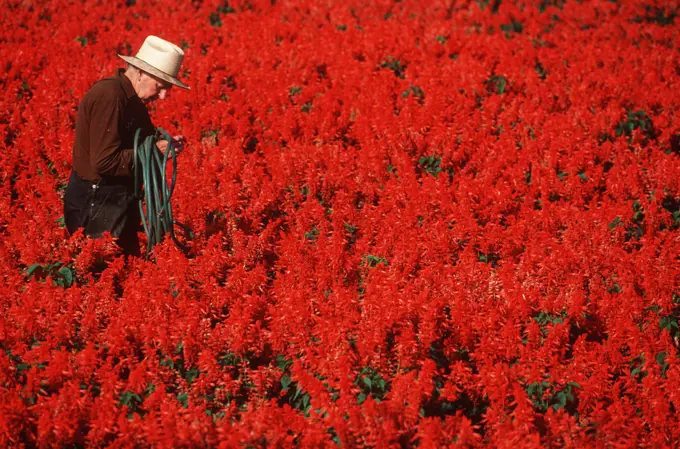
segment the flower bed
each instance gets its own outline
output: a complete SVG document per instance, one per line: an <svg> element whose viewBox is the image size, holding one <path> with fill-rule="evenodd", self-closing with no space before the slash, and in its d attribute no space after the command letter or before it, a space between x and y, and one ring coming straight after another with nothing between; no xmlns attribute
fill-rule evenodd
<svg viewBox="0 0 680 449"><path fill-rule="evenodd" d="M280 1L100 2L10 0L2 11L0 133L0 446L5 447L461 447L676 447L679 443L680 370L678 355L680 296L680 143L677 2L618 0L516 2L495 0L459 1L286 2ZM192 254L185 255L168 242L157 247L153 259L124 260L111 240L65 236L61 198L69 174L76 107L91 84L122 65L116 54L131 54L150 33L185 47L186 57L180 78L192 87L152 107L155 124L187 137L173 202L176 217L195 231Z"/></svg>

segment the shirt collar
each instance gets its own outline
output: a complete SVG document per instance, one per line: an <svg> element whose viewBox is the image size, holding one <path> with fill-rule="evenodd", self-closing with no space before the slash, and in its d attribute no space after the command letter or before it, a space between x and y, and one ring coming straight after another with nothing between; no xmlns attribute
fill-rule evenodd
<svg viewBox="0 0 680 449"><path fill-rule="evenodd" d="M131 81L125 74L125 69L118 68L114 76L120 79L123 85L124 91L128 99L136 95L136 91L135 91Z"/></svg>

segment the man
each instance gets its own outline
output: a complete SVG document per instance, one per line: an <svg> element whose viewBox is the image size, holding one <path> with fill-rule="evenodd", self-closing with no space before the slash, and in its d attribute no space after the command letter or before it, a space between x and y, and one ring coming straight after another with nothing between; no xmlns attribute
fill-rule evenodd
<svg viewBox="0 0 680 449"><path fill-rule="evenodd" d="M137 200L134 196L134 137L137 130L141 129L139 142L156 131L145 105L157 99L164 100L173 85L189 90L177 77L184 55L183 50L171 43L155 36L148 36L135 57L117 55L126 61L127 69L118 69L114 76L96 82L81 100L78 108L73 155L73 169L64 196L65 223L70 234L82 226L86 235L97 238L107 231L115 238L125 254L140 255L137 232L142 230ZM175 148L182 149L184 136L174 136ZM165 152L168 142L160 141L157 145L161 152Z"/></svg>

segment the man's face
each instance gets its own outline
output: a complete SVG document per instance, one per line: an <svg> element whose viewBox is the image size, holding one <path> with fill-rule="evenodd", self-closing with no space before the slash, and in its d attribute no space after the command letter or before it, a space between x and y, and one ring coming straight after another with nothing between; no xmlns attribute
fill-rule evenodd
<svg viewBox="0 0 680 449"><path fill-rule="evenodd" d="M172 86L172 84L145 72L140 71L140 77L137 86L137 93L140 99L146 103L152 102L157 99L164 100Z"/></svg>

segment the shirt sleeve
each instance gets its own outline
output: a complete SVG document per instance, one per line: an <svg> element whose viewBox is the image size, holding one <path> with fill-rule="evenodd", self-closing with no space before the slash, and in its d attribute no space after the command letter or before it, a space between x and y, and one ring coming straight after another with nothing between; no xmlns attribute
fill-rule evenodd
<svg viewBox="0 0 680 449"><path fill-rule="evenodd" d="M124 102L126 97L122 89L113 83L102 83L95 92L91 103L89 132L90 162L91 166L100 177L113 176L132 176L133 150L121 148L122 141L120 131L123 120Z"/></svg>

